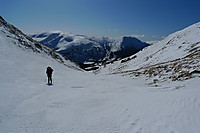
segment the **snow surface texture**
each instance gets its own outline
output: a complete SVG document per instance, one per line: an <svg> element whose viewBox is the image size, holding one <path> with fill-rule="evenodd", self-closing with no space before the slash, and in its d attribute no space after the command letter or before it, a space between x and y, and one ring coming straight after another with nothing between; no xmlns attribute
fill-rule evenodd
<svg viewBox="0 0 200 133"><path fill-rule="evenodd" d="M115 39L106 37L99 38L97 37L89 37L82 35L77 35L70 33L65 33L57 31L53 32L47 32L29 35L32 37L36 40L45 45L56 50L58 52L65 56L67 58L71 60L79 63L90 62L97 62L111 60L119 58L123 58L131 55L134 54L145 47L149 45L149 44L141 42L141 41L136 38L132 37L124 37Z"/></svg>
<svg viewBox="0 0 200 133"><path fill-rule="evenodd" d="M145 75L147 79L150 79L154 83L160 80L163 82L169 80L175 81L178 80L183 80L191 78L199 75L192 75L191 72L195 70L200 70L200 22L195 24L175 33L170 35L163 40L156 43L155 44L145 48L141 51L134 55L125 59L114 63L109 65L104 69L96 71L102 72L119 73L126 75L135 76Z"/></svg>
<svg viewBox="0 0 200 133"><path fill-rule="evenodd" d="M0 63L1 67L0 84L0 133L199 133L200 129L200 101L199 78L193 78L189 80L166 83L161 87L150 87L145 85L145 80L141 77L136 78L124 77L117 75L103 75L105 74L94 75L90 73L78 71L65 66L46 54L44 53L33 52L33 50L25 49L18 46L22 44L7 35L7 29L1 27L0 32ZM46 81L45 68L50 65L54 68L53 78L53 86L46 85Z"/></svg>

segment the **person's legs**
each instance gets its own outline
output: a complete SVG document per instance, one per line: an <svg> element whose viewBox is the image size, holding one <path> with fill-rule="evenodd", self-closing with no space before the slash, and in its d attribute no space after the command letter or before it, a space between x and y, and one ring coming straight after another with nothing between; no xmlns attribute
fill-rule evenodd
<svg viewBox="0 0 200 133"><path fill-rule="evenodd" d="M51 84L52 84L52 75L49 79Z"/></svg>
<svg viewBox="0 0 200 133"><path fill-rule="evenodd" d="M52 75L48 75L48 84L52 84Z"/></svg>

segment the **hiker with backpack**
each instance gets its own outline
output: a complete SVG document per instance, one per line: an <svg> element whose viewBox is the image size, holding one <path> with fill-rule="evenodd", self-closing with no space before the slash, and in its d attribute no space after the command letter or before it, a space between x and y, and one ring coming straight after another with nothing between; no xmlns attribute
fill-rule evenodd
<svg viewBox="0 0 200 133"><path fill-rule="evenodd" d="M46 70L46 72L48 79L48 85L51 85L52 83L52 76L53 70L49 65Z"/></svg>

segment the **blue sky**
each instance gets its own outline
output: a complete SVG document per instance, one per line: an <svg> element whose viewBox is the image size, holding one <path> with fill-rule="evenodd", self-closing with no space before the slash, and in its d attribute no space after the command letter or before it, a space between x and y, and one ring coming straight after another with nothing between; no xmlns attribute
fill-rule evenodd
<svg viewBox="0 0 200 133"><path fill-rule="evenodd" d="M184 28L190 25L200 21L200 0L164 0L166 1L158 0L0 0L0 15L5 18L8 22L13 24L20 29L26 33L32 33L44 31L50 31L57 30L65 32L69 32L77 34L83 34L91 36L109 36L114 37L128 35L134 35L140 39L144 41L159 40L164 36L166 36L176 31Z"/></svg>

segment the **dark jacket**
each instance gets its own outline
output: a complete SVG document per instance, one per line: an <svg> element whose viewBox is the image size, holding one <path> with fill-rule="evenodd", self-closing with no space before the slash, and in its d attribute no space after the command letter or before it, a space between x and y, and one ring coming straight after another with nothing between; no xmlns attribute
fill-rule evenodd
<svg viewBox="0 0 200 133"><path fill-rule="evenodd" d="M46 73L48 77L51 77L53 72L53 69L51 67L47 67Z"/></svg>

